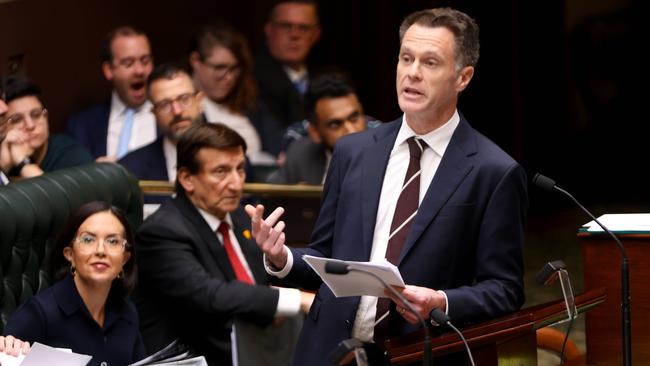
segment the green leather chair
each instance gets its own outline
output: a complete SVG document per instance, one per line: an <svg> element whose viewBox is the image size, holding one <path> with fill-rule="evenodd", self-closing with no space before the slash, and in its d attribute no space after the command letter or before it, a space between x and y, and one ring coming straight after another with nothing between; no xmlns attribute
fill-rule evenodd
<svg viewBox="0 0 650 366"><path fill-rule="evenodd" d="M56 236L70 213L82 204L92 201L107 201L125 211L128 219L135 230L142 222L143 197L137 181L133 175L120 165L108 163L92 163L86 165L60 170L37 177L0 187L0 335L11 312L28 298L50 285L46 260Z"/></svg>

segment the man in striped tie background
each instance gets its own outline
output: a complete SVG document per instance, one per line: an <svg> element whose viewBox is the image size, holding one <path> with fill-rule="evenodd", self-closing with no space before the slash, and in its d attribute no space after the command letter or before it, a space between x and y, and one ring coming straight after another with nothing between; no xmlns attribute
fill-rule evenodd
<svg viewBox="0 0 650 366"><path fill-rule="evenodd" d="M385 259L397 265L407 287L398 289L425 320L433 309L442 309L458 325L494 317L517 310L524 303L522 250L527 203L526 178L523 168L495 144L475 130L457 109L458 97L472 79L479 54L478 25L467 15L448 7L414 12L401 25L396 84L399 105L404 115L394 121L368 131L344 137L337 142L328 171L320 213L308 249L290 249L284 245L284 223L279 219L283 211L280 207L263 220L263 206L245 208L252 219L253 235L266 256L267 272L283 279L284 283L319 291L304 324L294 360L295 365L330 365L325 356L342 340L353 337L368 343L375 365L388 362L382 350L385 339L417 330L418 319L396 297L388 301L369 296L337 298L300 257L304 254L355 261L380 261Z"/></svg>

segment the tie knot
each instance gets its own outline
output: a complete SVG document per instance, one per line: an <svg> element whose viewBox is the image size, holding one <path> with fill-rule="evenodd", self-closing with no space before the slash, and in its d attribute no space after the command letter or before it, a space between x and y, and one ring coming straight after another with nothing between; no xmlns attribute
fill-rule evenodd
<svg viewBox="0 0 650 366"><path fill-rule="evenodd" d="M423 151L428 145L422 139L418 139L414 136L413 136L408 139L407 140L411 157L412 157L419 160L421 157Z"/></svg>
<svg viewBox="0 0 650 366"><path fill-rule="evenodd" d="M217 230L220 233L225 236L226 235L228 234L229 226L228 222L222 221L219 226Z"/></svg>

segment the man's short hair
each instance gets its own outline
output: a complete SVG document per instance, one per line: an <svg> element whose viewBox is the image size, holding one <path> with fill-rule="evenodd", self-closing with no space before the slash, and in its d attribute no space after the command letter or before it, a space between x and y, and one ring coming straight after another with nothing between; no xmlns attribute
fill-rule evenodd
<svg viewBox="0 0 650 366"><path fill-rule="evenodd" d="M158 80L171 80L175 78L181 74L185 75L191 79L190 74L186 68L177 63L164 63L155 67L151 73L148 77L147 82L147 92L149 92L150 87L152 83Z"/></svg>
<svg viewBox="0 0 650 366"><path fill-rule="evenodd" d="M317 23L318 19L319 8L317 0L277 0L272 2L271 10L269 13L267 21L270 22L274 20L276 11L278 6L282 4L288 3L308 5L314 7Z"/></svg>
<svg viewBox="0 0 650 366"><path fill-rule="evenodd" d="M316 105L319 100L323 98L333 98L344 97L353 94L357 95L353 86L345 75L337 72L338 73L328 73L317 76L312 80L305 98L305 109L306 115L310 121L316 121Z"/></svg>
<svg viewBox="0 0 650 366"><path fill-rule="evenodd" d="M429 28L442 27L446 28L454 34L456 47L455 54L457 61L457 66L461 67L470 66L476 67L479 57L479 28L475 21L465 13L451 8L445 7L424 10L412 13L405 18L399 29L400 44L402 43L404 35L409 28L415 24Z"/></svg>
<svg viewBox="0 0 650 366"><path fill-rule="evenodd" d="M106 35L102 41L100 52L101 62L111 62L113 59L112 46L111 48L113 42L116 38L121 37L142 36L147 37L145 33L139 29L132 26L121 26L112 30Z"/></svg>
<svg viewBox="0 0 650 366"><path fill-rule="evenodd" d="M186 168L190 174L197 174L201 168L201 164L198 159L198 154L201 149L208 148L219 150L228 150L242 147L244 154L247 148L245 140L236 132L230 128L220 123L203 123L193 125L186 130L181 136L177 144L177 169ZM176 191L180 193L184 191L177 178L176 185Z"/></svg>
<svg viewBox="0 0 650 366"><path fill-rule="evenodd" d="M5 101L7 104L16 99L28 96L33 96L40 100L41 90L37 85L26 78L21 76L8 76L4 82L5 88L4 92L5 94Z"/></svg>

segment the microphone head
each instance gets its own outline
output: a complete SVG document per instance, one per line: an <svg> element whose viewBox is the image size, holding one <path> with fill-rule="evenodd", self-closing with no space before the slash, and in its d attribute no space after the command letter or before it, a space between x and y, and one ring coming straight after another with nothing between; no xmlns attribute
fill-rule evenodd
<svg viewBox="0 0 650 366"><path fill-rule="evenodd" d="M552 191L556 186L556 185L555 181L541 174L537 173L536 173L532 180L532 183L539 188L540 188L547 191Z"/></svg>
<svg viewBox="0 0 650 366"><path fill-rule="evenodd" d="M329 261L325 263L325 271L326 273L335 274L346 274L349 272L348 265L346 262L340 261Z"/></svg>
<svg viewBox="0 0 650 366"><path fill-rule="evenodd" d="M449 316L439 308L436 308L432 309L430 313L429 313L431 320L439 325L445 324L451 320ZM435 326L436 324L431 323Z"/></svg>

